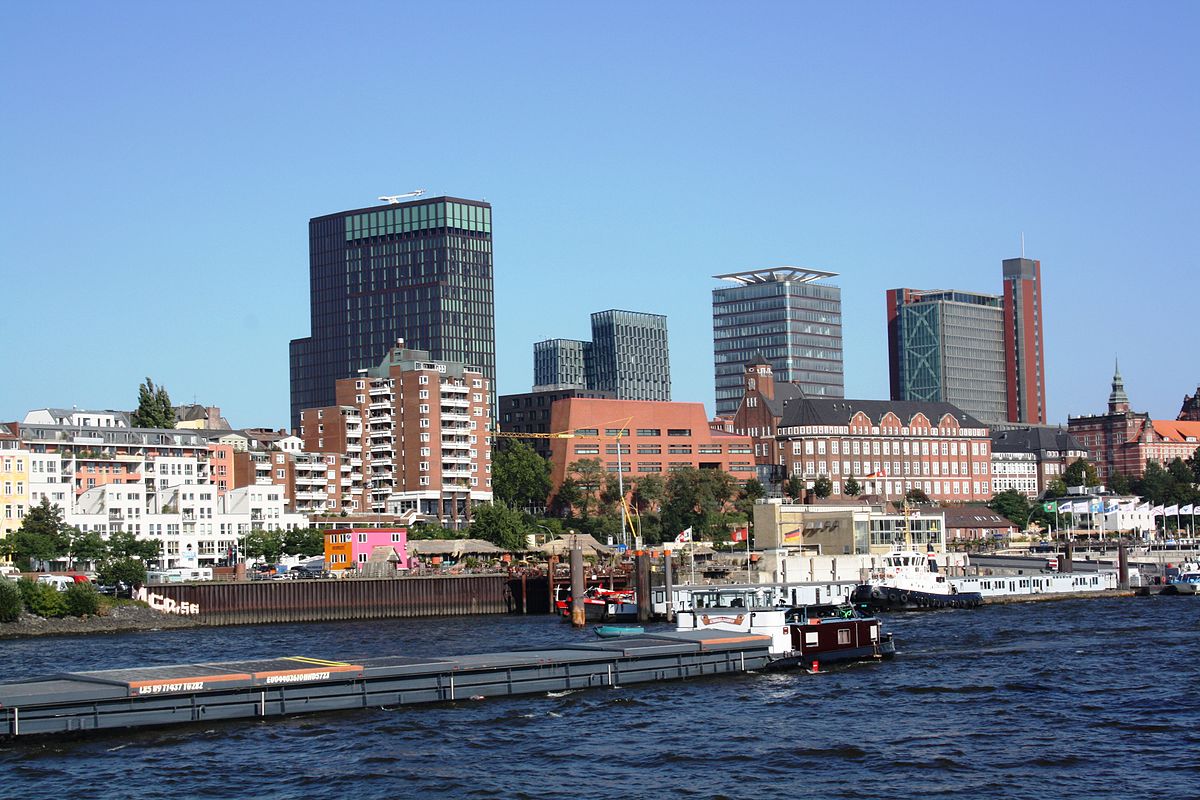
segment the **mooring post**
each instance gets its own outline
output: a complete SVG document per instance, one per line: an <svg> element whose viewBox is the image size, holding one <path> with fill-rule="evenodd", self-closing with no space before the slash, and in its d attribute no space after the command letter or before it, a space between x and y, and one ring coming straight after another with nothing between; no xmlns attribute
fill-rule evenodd
<svg viewBox="0 0 1200 800"><path fill-rule="evenodd" d="M1119 588L1125 590L1130 588L1127 544L1122 542L1118 548L1118 568Z"/></svg>
<svg viewBox="0 0 1200 800"><path fill-rule="evenodd" d="M1069 539L1065 542L1063 558L1058 570L1062 573L1073 573L1073 541Z"/></svg>
<svg viewBox="0 0 1200 800"><path fill-rule="evenodd" d="M521 614L528 614L527 605L528 590L527 579L527 574L523 572L521 576Z"/></svg>
<svg viewBox="0 0 1200 800"><path fill-rule="evenodd" d="M570 554L571 592L572 596L571 605L571 620L574 627L584 627L586 623L584 596L586 590L584 572L583 550L579 548L571 548Z"/></svg>
<svg viewBox="0 0 1200 800"><path fill-rule="evenodd" d="M639 622L646 622L650 620L652 608L650 577L650 554L644 551L638 551L635 558L636 598Z"/></svg>
<svg viewBox="0 0 1200 800"><path fill-rule="evenodd" d="M666 603L665 618L669 622L674 620L673 599L673 562L671 550L664 550L664 584Z"/></svg>
<svg viewBox="0 0 1200 800"><path fill-rule="evenodd" d="M556 598L555 575L558 562L558 556L552 554L548 560L548 596L549 594L548 605L549 613L554 614L558 612L556 604Z"/></svg>

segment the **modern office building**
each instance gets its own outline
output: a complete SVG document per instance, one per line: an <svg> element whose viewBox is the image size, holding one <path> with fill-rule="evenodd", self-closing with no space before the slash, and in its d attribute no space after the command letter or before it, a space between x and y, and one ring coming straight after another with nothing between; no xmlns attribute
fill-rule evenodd
<svg viewBox="0 0 1200 800"><path fill-rule="evenodd" d="M662 315L616 309L592 313L591 318L592 341L560 339L545 340L534 344L535 390L577 388L610 393L617 399L669 401L671 388L667 319Z"/></svg>
<svg viewBox="0 0 1200 800"><path fill-rule="evenodd" d="M534 343L534 391L546 388L587 387L589 377L594 371L592 360L592 342L588 341L565 339L553 339Z"/></svg>
<svg viewBox="0 0 1200 800"><path fill-rule="evenodd" d="M597 399L615 399L615 393L590 390L575 386L568 386L556 389L537 387L532 392L517 394L499 396L500 409L497 415L500 431L515 433L551 433L550 423L552 408L557 401L573 397ZM525 441L536 452L546 458L550 458L550 439L529 436Z"/></svg>
<svg viewBox="0 0 1200 800"><path fill-rule="evenodd" d="M891 395L894 400L950 403L987 423L1006 421L1008 417L1004 339L1004 310L1002 296L952 290L923 291L903 288L887 290L889 356Z"/></svg>
<svg viewBox="0 0 1200 800"><path fill-rule="evenodd" d="M716 408L716 415L732 415L737 409L743 392L743 370L752 360L761 357L772 367L776 381L798 384L806 395L815 398L839 398L844 396L842 322L840 287L817 282L837 274L792 265L713 276L736 285L712 289Z"/></svg>
<svg viewBox="0 0 1200 800"><path fill-rule="evenodd" d="M1022 257L1003 260L1004 306L1004 329L1009 421L1036 424L1047 424L1045 387L1043 324L1041 294L1040 261Z"/></svg>
<svg viewBox="0 0 1200 800"><path fill-rule="evenodd" d="M495 373L495 343L491 208L488 203L449 197L436 197L330 214L309 220L311 336L290 342L291 425L298 428L301 409L333 406L336 381L377 365L398 338L429 352L431 358L476 366L491 381Z"/></svg>

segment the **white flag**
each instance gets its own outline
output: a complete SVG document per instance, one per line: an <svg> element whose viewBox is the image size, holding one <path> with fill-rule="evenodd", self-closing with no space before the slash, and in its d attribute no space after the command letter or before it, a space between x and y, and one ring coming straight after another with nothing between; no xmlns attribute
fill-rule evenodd
<svg viewBox="0 0 1200 800"><path fill-rule="evenodd" d="M1157 505L1152 508L1150 513L1155 517L1160 516L1164 514L1164 507L1160 505Z"/></svg>
<svg viewBox="0 0 1200 800"><path fill-rule="evenodd" d="M1143 514L1151 512L1151 505L1148 501L1139 505L1134 509L1134 513Z"/></svg>
<svg viewBox="0 0 1200 800"><path fill-rule="evenodd" d="M1191 515L1195 513L1193 504L1186 504L1188 505L1181 506L1179 510L1179 515Z"/></svg>
<svg viewBox="0 0 1200 800"><path fill-rule="evenodd" d="M689 527L676 536L675 543L687 543L693 541L693 532L691 527Z"/></svg>
<svg viewBox="0 0 1200 800"><path fill-rule="evenodd" d="M1169 506L1164 509L1163 514L1168 516L1180 514L1178 504L1174 504Z"/></svg>
<svg viewBox="0 0 1200 800"><path fill-rule="evenodd" d="M1069 502L1060 502L1058 506L1058 513L1064 514L1073 513L1074 511L1074 503L1067 501Z"/></svg>

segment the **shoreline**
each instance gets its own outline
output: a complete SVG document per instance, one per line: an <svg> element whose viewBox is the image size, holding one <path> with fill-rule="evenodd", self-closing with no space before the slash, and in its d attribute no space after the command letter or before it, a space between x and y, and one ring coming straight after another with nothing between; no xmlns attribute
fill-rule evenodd
<svg viewBox="0 0 1200 800"><path fill-rule="evenodd" d="M163 613L144 606L132 605L121 605L113 608L109 614L100 616L45 618L24 612L18 621L10 623L0 623L0 640L46 636L66 636L185 629L195 628L204 625L199 620L185 616Z"/></svg>

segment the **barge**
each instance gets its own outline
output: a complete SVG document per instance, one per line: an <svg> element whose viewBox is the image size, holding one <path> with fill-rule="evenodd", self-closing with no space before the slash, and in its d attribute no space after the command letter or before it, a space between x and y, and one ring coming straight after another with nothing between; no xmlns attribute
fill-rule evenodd
<svg viewBox="0 0 1200 800"><path fill-rule="evenodd" d="M773 662L771 637L732 631L697 631L647 634L557 647L439 658L381 657L349 661L294 657L67 673L0 685L0 736L13 737L254 718L532 694L745 672L765 668Z"/></svg>

